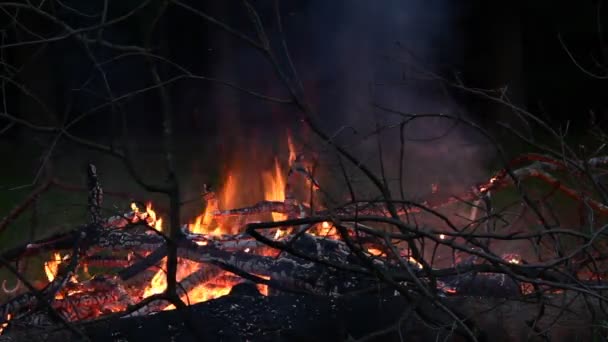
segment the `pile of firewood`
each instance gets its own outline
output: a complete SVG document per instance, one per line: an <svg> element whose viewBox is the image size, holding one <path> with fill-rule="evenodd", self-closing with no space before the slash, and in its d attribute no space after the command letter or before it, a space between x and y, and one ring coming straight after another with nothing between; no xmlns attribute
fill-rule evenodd
<svg viewBox="0 0 608 342"><path fill-rule="evenodd" d="M177 240L171 242L158 228L156 216L134 204L128 212L105 219L101 214L102 191L92 166L89 173L89 207L91 222L66 233L59 234L6 251L1 255L4 266L34 255L56 254L55 269L45 288L36 289L24 279L20 280L26 289L0 306L0 328L7 333L40 326L97 319L104 316L142 316L173 308L167 299L150 300L151 293L161 293L165 289L157 281L166 261L169 243L177 248L178 262L178 293L185 302L203 301L227 294L233 286L243 282L256 283L261 292L269 296L291 293L331 297L371 291L381 285L379 274L389 274L392 280L413 292L429 289L437 296L467 295L501 297L514 297L526 295L530 288L546 291L546 287L527 283L523 278L572 284L581 282L557 271L527 267L518 256L496 259L486 251L470 249L469 259L460 259L447 268L438 270L431 267L418 255L413 254L407 241L417 238L425 238L454 247L456 238L462 238L459 231L439 233L412 228L411 235L389 232L369 226L365 222L395 223L399 217L441 206L456 200L453 196L436 196L423 204L393 205L393 209L385 202L359 202L332 209L312 209L288 196L285 201L264 201L245 208L218 210L214 193L206 193L208 219L219 221L232 217L238 234L224 234L196 232L184 224ZM477 200L491 191L496 191L525 177L538 177L558 187L569 196L581 196L561 184L547 172L566 168L559 162L531 155L524 159L535 161L531 165L515 170L502 170L487 182L476 186L457 200ZM286 220L279 222L256 222L256 218L269 213L283 214ZM585 202L602 213L606 212L605 205L588 198ZM213 296L195 295L196 290L210 292L223 288ZM304 173L311 184L318 188L318 182L308 174ZM604 164L604 158L591 161L594 165Z"/></svg>

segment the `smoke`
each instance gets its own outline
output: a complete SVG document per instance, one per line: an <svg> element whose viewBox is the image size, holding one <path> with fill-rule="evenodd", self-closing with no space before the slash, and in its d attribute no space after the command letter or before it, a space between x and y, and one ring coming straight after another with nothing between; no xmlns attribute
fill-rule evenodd
<svg viewBox="0 0 608 342"><path fill-rule="evenodd" d="M380 111L375 104L408 113L439 113L461 115L465 112L439 83L425 79L413 70L411 56L438 72L455 69L461 62L463 36L458 25L460 13L453 1L393 0L376 1L354 0L311 0L285 5L282 9L286 37L294 63L305 89L306 97L312 104L324 129L379 174L381 170L379 160L379 140L385 176L396 192L398 184L403 183L409 195L423 195L430 192L434 184L445 190L456 190L484 178L483 166L486 155L479 138L472 130L448 120L432 118L416 120L403 128L404 145L400 143L400 116ZM218 86L214 91L215 113L218 117L218 139L226 157L220 163L227 165L235 163L251 165L269 164L276 153L286 154L285 133L290 129L304 146L314 145L302 133L297 112L292 108L257 100ZM222 62L217 66L215 77L236 81L243 86L276 96L285 96L285 91L275 77L272 68L257 51L241 44L222 40ZM272 8L262 1L259 9L271 35L277 36L277 28L271 14ZM261 151L253 156L249 149L254 139ZM399 182L402 147L404 158L402 174L404 179ZM325 161L331 165L334 154ZM381 134L373 134L380 128Z"/></svg>
<svg viewBox="0 0 608 342"><path fill-rule="evenodd" d="M356 0L352 1L311 1L305 10L286 19L291 40L295 41L294 58L304 80L306 90L315 105L325 129L380 174L378 138L380 139L385 176L396 192L399 177L401 148L399 127L402 117L379 110L375 105L391 108L406 113L440 113L466 116L465 112L450 96L449 92L438 82L426 79L414 70L412 56L436 73L454 69L461 63L463 37L458 26L459 10L452 1L392 0L377 2ZM432 184L439 185L442 190L455 191L484 176L483 165L487 155L477 134L466 127L444 119L429 118L417 120L404 127L404 151L403 182L409 195L422 195L431 191ZM380 127L382 133L374 134Z"/></svg>

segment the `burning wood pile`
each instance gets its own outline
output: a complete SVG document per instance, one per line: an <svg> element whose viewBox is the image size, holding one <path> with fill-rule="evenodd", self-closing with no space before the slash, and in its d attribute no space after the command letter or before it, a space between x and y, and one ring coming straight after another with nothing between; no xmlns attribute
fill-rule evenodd
<svg viewBox="0 0 608 342"><path fill-rule="evenodd" d="M127 212L105 219L101 213L103 197L94 166L89 166L89 208L91 222L67 233L59 234L6 251L2 256L5 261L17 261L30 256L51 253L44 265L48 283L40 290L23 280L26 289L0 306L0 329L10 331L57 324L63 321L78 322L97 319L103 316L141 316L175 308L168 300L150 300L154 295L163 293L167 287L166 269L168 245L173 242L178 252L177 291L185 303L192 304L207 301L228 294L235 285L244 282L255 283L259 292L266 296L295 292L329 296L357 293L378 287L380 277L387 277L412 293L430 288L438 296L463 295L514 297L555 289L546 284L560 282L559 290L574 286L584 280L567 276L557 270L535 267L517 254L496 255L478 240L491 237L503 240L507 235L490 236L460 229L438 231L414 227L398 219L454 202L456 197L431 198L423 205L404 201L388 202L355 202L330 210L298 201L292 193L294 179L299 178L314 192L321 188L301 156L291 153L289 161L290 168L284 181L279 163L275 163L275 188L284 190L270 192L263 201L248 207L220 209L217 194L207 190L202 198L206 203L204 212L191 223L183 226L178 241L169 241L163 232L163 222L152 206L133 203ZM525 161L533 160L534 164L512 171L504 170L457 200L462 201L478 201L489 193L512 183L511 173L520 178L539 177L572 196L579 195L556 182L546 171L559 169L561 164L531 154ZM429 259L417 248L422 240L451 248L459 256L442 269L435 268L434 255ZM605 214L605 207L598 201L587 199L587 203ZM398 226L398 232L386 228L387 224ZM511 234L510 239L518 240L519 234ZM578 264L583 265L587 259L579 259ZM530 238L521 232L522 239ZM599 286L586 283L585 287ZM597 165L606 161L597 159Z"/></svg>

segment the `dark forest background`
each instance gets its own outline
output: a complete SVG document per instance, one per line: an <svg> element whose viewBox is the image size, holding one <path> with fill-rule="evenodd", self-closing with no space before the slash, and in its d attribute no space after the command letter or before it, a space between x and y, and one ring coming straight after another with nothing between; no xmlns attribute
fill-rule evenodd
<svg viewBox="0 0 608 342"><path fill-rule="evenodd" d="M414 56L442 75L451 78L456 76L471 87L488 88L508 87L509 99L557 123L570 120L579 127L586 125L589 112L594 111L600 120L606 116L606 82L587 75L576 66L560 43L559 37L579 63L587 69L602 74L598 66L608 58L605 30L608 6L599 1L421 1L344 1L304 0L283 3L288 42L309 97L330 125L339 125L361 116L370 93L391 94L392 100L412 111L434 109L441 100L435 83L417 77L400 62ZM179 8L171 5L157 30L155 46L173 61L196 73L234 81L268 93L280 93L280 87L259 55ZM10 64L22 67L14 76L58 113L77 113L104 101L95 90L101 87L81 48L70 38L53 43L6 48L4 57ZM211 137L227 133L237 135L254 127L284 126L292 117L287 109L263 104L210 82L179 81L170 88L180 136ZM159 108L155 92L127 101L132 136L157 136L161 129ZM106 71L117 93L144 87L149 77L146 66L140 60L124 58L108 67ZM509 110L450 89L450 97L472 117L488 125L498 119L510 119ZM144 8L132 19L105 29L103 34L108 40L126 44L139 44L152 11ZM253 33L240 2L235 1L185 1L196 7L200 7L246 32ZM37 34L48 37L59 28L24 10L18 18L37 33L18 29L2 30L4 44L30 39ZM21 101L9 101L9 112L21 117L44 120L41 108L9 86L5 97ZM111 136L112 114L101 111L81 123L77 129L84 135ZM70 0L63 3L84 13L98 13L103 2ZM66 8L57 8L58 13L76 27L94 23L99 19L72 15ZM270 32L275 29L271 1L255 1ZM117 16L137 6L137 1L110 2L108 17ZM114 54L99 45L95 51L100 61ZM11 16L0 13L2 25L7 28L13 25ZM16 127L1 139L14 139L20 135ZM387 90L387 84L401 83Z"/></svg>
<svg viewBox="0 0 608 342"><path fill-rule="evenodd" d="M510 137L496 122L505 122L527 131L536 129L522 124L514 110L448 84L463 84L469 89L502 89L506 100L541 117L554 127L568 127L568 137L583 140L590 126L608 124L608 87L603 66L608 65L607 5L600 1L550 1L346 0L301 0L280 3L287 43L306 94L326 131L350 147L363 140L357 153L364 162L377 163L376 142L363 139L379 121L391 122L376 109L375 104L412 113L458 113L477 122L501 139ZM7 79L3 92L2 110L33 123L54 126L95 109L71 128L70 133L108 145L120 145L123 131L120 113L109 105L100 67L127 116L128 134L143 172L153 173L162 160L162 105L157 91L139 91L153 84L148 62L141 56L94 42L96 37L87 32L94 64L79 40L67 34L62 27L35 12L3 9L0 13L3 64L0 68ZM258 184L260 173L272 167L274 156L287 161L286 132L292 132L306 143L295 107L263 101L218 83L185 78L167 83L171 104L181 173L188 179L182 182L184 198L197 196L205 183L222 184L231 170L233 176ZM226 81L258 92L279 97L287 95L268 62L255 50L178 5L169 5L152 33L151 50L167 59L158 63L163 81L181 75L175 64L191 73ZM74 151L64 139L54 144L52 135L42 136L21 125L13 125L0 135L1 149L7 164L2 174L10 189L39 179L41 166L55 165L64 178L82 177L80 163L90 159L97 163L109 188L136 188L134 182L116 175L117 165L104 163L89 151ZM494 167L486 141L466 130L457 130L453 137L431 143L412 143L406 149L411 192L425 194L433 183L459 187L484 179ZM107 18L119 18L133 11L129 18L104 28L100 36L107 42L130 46L143 46L162 1L108 1ZM98 25L105 1L66 0L41 2L42 7L74 28ZM256 34L240 1L185 1L181 3L202 10L248 35ZM275 46L280 46L272 0L253 1ZM412 135L422 137L441 135L444 125L429 119L413 129ZM398 151L389 131L386 136L387 169L397 170ZM11 207L13 195L4 199L6 210ZM10 123L0 119L1 128Z"/></svg>

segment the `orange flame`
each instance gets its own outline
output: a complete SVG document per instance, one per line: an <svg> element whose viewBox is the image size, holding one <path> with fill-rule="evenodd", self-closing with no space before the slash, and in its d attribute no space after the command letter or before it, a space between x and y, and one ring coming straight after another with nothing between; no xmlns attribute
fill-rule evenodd
<svg viewBox="0 0 608 342"><path fill-rule="evenodd" d="M225 181L222 193L222 208L234 208L236 205L237 191L237 187L236 182L231 172L229 172Z"/></svg>
<svg viewBox="0 0 608 342"><path fill-rule="evenodd" d="M274 172L264 172L262 176L265 192L265 200L272 201L285 201L285 181L283 177L283 173L280 166L278 159L275 158L274 163ZM272 213L273 221L279 221L287 219L286 215L278 213Z"/></svg>
<svg viewBox="0 0 608 342"><path fill-rule="evenodd" d="M44 268L46 276L49 282L52 282L55 278L57 274L59 266L62 261L62 257L61 257L60 253L54 253L52 259L44 263Z"/></svg>
<svg viewBox="0 0 608 342"><path fill-rule="evenodd" d="M186 303L193 303L202 302L221 297L228 294L234 284L223 284L220 286L216 286L209 284L203 284L195 288L182 298Z"/></svg>
<svg viewBox="0 0 608 342"><path fill-rule="evenodd" d="M297 156L295 148L290 134L287 135L287 140L289 152L289 158L288 160L289 166L292 166L295 161Z"/></svg>
<svg viewBox="0 0 608 342"><path fill-rule="evenodd" d="M219 218L215 213L220 209L230 209L239 207L244 201L242 197L250 192L237 182L235 175L240 175L231 171L226 174L223 185L218 197L208 197L204 211L187 226L192 233L199 234L217 235L230 233L229 219ZM232 276L206 282L182 295L182 299L189 303L198 303L219 297L228 294L240 278ZM276 157L271 169L261 173L261 177L263 188L264 199L270 201L285 201L285 192L287 180L280 163ZM165 257L160 264L160 268L155 274L143 291L142 297L146 298L166 291L167 285L166 266L167 260ZM163 220L154 210L152 205L149 201L145 206L145 210L132 203L131 208L134 214L133 221L142 220L159 231L163 230ZM180 282L188 276L204 267L197 263L179 258L176 281ZM56 254L52 259L45 263L45 269L49 280L54 279L59 264L62 260L60 255ZM289 166L296 162L297 156L291 136L287 136L287 141L289 152ZM317 226L326 234L330 234L333 229L327 221ZM271 213L272 219L276 221L288 219L285 214L277 213ZM263 284L257 284L258 290L264 295L268 295L268 286ZM289 234L288 230L279 230L277 234ZM163 310L169 310L175 308L171 305L167 305ZM269 280L270 277L258 275L262 278ZM257 190L254 195L262 195ZM199 244L206 244L206 241L200 241ZM229 271L222 274L229 275ZM249 197L247 201L254 199ZM248 248L245 252L251 252ZM264 254L264 250L258 252ZM222 278L221 274L218 278Z"/></svg>
<svg viewBox="0 0 608 342"><path fill-rule="evenodd" d="M265 296L268 296L269 294L269 290L268 285L262 284L257 284L256 286L261 294ZM257 275L257 276L266 280L270 280L271 278L272 277L261 275Z"/></svg>
<svg viewBox="0 0 608 342"><path fill-rule="evenodd" d="M220 208L216 199L212 199L207 202L204 212L195 219L188 227L191 232L199 234L219 235L229 232L223 224L214 219L214 212ZM264 189L264 199L270 201L284 201L286 181L279 161L275 157L273 169L262 173L262 178ZM228 294L235 283L224 281L214 281L200 285L187 293L182 299L190 303L202 302ZM233 208L237 205L239 198L238 186L232 172L229 172L220 193L221 205L223 209ZM161 269L155 275L144 294L144 298L154 294L161 293L166 290L166 275ZM180 260L178 271L178 281L201 267L199 264L184 260ZM286 215L278 213L272 213L272 219L276 221L287 219ZM268 285L257 284L259 290L263 295L268 295ZM290 162L295 159L295 154L291 140L287 140L290 147ZM169 310L175 308L171 305L164 309ZM259 276L269 281L270 277ZM203 240L200 244L207 244ZM250 252L249 248L244 252Z"/></svg>
<svg viewBox="0 0 608 342"><path fill-rule="evenodd" d="M146 203L146 212L148 216L150 225L160 232L162 232L163 231L162 226L162 218L157 219L157 215L155 211L152 209L152 205L151 202L147 202L149 203Z"/></svg>
<svg viewBox="0 0 608 342"><path fill-rule="evenodd" d="M213 212L218 210L217 200L213 199L208 202L203 214L196 217L195 222L188 225L188 229L192 232L196 234L220 235L229 231L225 231L221 224L218 223L214 229L211 228L211 224L213 220ZM203 241L199 241L198 244L200 245L204 245L207 243Z"/></svg>
<svg viewBox="0 0 608 342"><path fill-rule="evenodd" d="M511 264L521 264L522 262L521 256L517 254L511 253L507 253L509 254L504 254L502 255L502 259Z"/></svg>
<svg viewBox="0 0 608 342"><path fill-rule="evenodd" d="M134 214L133 222L136 222L140 220L144 220L149 226L154 228L159 231L162 231L162 222L163 222L162 218L158 217L155 211L153 210L151 201L146 203L146 209L145 213L142 213L136 203L133 202L129 205Z"/></svg>
<svg viewBox="0 0 608 342"><path fill-rule="evenodd" d="M286 181L279 162L277 158L275 158L273 172L264 172L262 176L265 192L265 200L272 201L285 201L285 195ZM290 229L284 229L278 228L273 239L278 239L290 233ZM274 222L285 220L288 218L285 214L272 212L271 215ZM292 152L295 161L295 152L293 152L290 140L288 140L290 144L290 162L291 164Z"/></svg>
<svg viewBox="0 0 608 342"><path fill-rule="evenodd" d="M317 224L316 231L316 235L322 236L325 237L334 237L338 235L337 231L336 231L335 227L328 222L326 221L325 221L321 223L320 228Z"/></svg>
<svg viewBox="0 0 608 342"><path fill-rule="evenodd" d="M203 221L205 216L206 218L207 214L207 210L204 211L206 212L202 215L197 216L194 222L195 223L189 223L188 228L192 233L201 234L203 233Z"/></svg>
<svg viewBox="0 0 608 342"><path fill-rule="evenodd" d="M197 303L206 301L220 297L228 294L234 284L232 283L213 284L205 283L196 287L181 297L186 303ZM146 298L155 294L163 293L167 287L167 281L166 274L164 271L166 264L166 257L163 262L160 270L156 273L148 286L144 291L143 298ZM197 271L201 266L195 262L180 260L178 267L177 278L179 282L190 274ZM175 309L174 305L169 305L162 310L170 310Z"/></svg>
<svg viewBox="0 0 608 342"><path fill-rule="evenodd" d="M165 291L167 286L167 282L166 277L164 270L166 266L166 256L162 262L159 270L154 276L149 284L144 291L143 298L146 298L155 294L159 294Z"/></svg>

